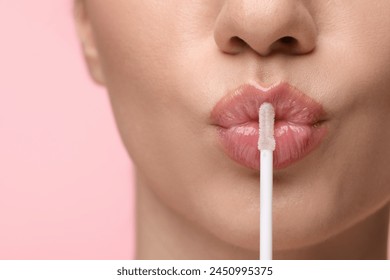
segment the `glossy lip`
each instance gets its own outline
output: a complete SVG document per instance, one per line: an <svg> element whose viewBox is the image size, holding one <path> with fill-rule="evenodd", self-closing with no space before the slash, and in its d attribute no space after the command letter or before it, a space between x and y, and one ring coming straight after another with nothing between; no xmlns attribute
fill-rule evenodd
<svg viewBox="0 0 390 280"><path fill-rule="evenodd" d="M274 153L274 169L282 169L301 159L318 146L328 130L325 125L326 115L321 105L287 83L281 83L268 89L263 89L258 86L250 84L244 84L221 99L213 109L210 116L213 125L217 126L218 136L220 142L228 156L237 162L249 168L259 170L259 159L260 153L257 148L259 128L258 121L258 111L261 104L265 102L271 103L275 110L275 133L276 147Z"/></svg>

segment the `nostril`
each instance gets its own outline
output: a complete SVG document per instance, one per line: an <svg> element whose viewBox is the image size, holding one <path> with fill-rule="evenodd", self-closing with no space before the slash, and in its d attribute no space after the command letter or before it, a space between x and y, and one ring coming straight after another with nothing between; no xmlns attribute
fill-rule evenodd
<svg viewBox="0 0 390 280"><path fill-rule="evenodd" d="M281 52L285 53L292 54L296 53L299 47L299 43L297 39L293 37L289 36L284 36L286 37L282 37L273 43L270 48L268 54L277 52Z"/></svg>
<svg viewBox="0 0 390 280"><path fill-rule="evenodd" d="M235 46L242 47L246 45L246 42L240 38L236 36L235 36L231 38L230 39L230 43Z"/></svg>
<svg viewBox="0 0 390 280"><path fill-rule="evenodd" d="M229 37L231 38L227 41L222 49L223 52L228 54L232 54L234 55L239 53L244 49L246 48L247 44L244 40L237 36L233 36L235 37Z"/></svg>
<svg viewBox="0 0 390 280"><path fill-rule="evenodd" d="M289 45L293 45L297 43L297 40L294 38L290 36L286 36L279 39L279 40L282 44Z"/></svg>
<svg viewBox="0 0 390 280"><path fill-rule="evenodd" d="M272 44L269 50L265 52L267 55L271 53L281 51L291 53L293 53L299 45L299 43L297 39L291 36L285 36L280 38ZM229 52L227 53L235 54L239 53L242 50L248 46L250 47L250 45L248 45L246 41L237 36L233 36L228 40Z"/></svg>

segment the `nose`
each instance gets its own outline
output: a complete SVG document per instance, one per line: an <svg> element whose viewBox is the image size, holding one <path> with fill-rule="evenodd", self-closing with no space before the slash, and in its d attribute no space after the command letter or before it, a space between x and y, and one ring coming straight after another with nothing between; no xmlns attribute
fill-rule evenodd
<svg viewBox="0 0 390 280"><path fill-rule="evenodd" d="M317 30L315 22L307 7L302 2L302 0L226 0L216 20L214 31L214 39L219 49L225 53L232 54L237 54L249 47L263 57L276 52L292 55L308 54L315 49L317 37Z"/></svg>

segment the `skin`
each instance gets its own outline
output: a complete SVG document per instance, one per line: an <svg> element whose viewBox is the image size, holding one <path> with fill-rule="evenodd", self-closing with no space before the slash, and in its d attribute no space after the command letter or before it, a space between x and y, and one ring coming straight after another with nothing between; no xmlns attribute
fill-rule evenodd
<svg viewBox="0 0 390 280"><path fill-rule="evenodd" d="M212 108L229 91L244 83L255 82L266 87L286 81L323 105L327 113L328 134L319 147L297 163L275 172L273 205L274 225L274 259L386 259L390 194L390 173L388 169L390 157L390 130L386 120L390 119L390 16L390 1L342 0L319 1L309 0L212 0L125 1L81 0L75 2L77 28L86 61L93 79L107 88L118 127L125 146L135 166L137 198L137 259L257 259L259 252L259 173L237 164L224 153L217 140L215 126L211 124L209 117Z"/></svg>

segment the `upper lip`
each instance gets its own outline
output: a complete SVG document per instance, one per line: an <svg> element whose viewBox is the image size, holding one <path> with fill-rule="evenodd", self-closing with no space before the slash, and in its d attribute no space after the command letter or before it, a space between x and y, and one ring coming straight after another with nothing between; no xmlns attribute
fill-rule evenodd
<svg viewBox="0 0 390 280"><path fill-rule="evenodd" d="M275 121L284 121L298 125L315 125L325 121L326 116L325 112L320 104L287 83L282 83L265 90L259 86L251 84L245 84L240 86L222 98L214 107L210 116L213 124L224 128L228 128L250 122L258 121L258 111L261 104L265 102L271 103L275 110Z"/></svg>

